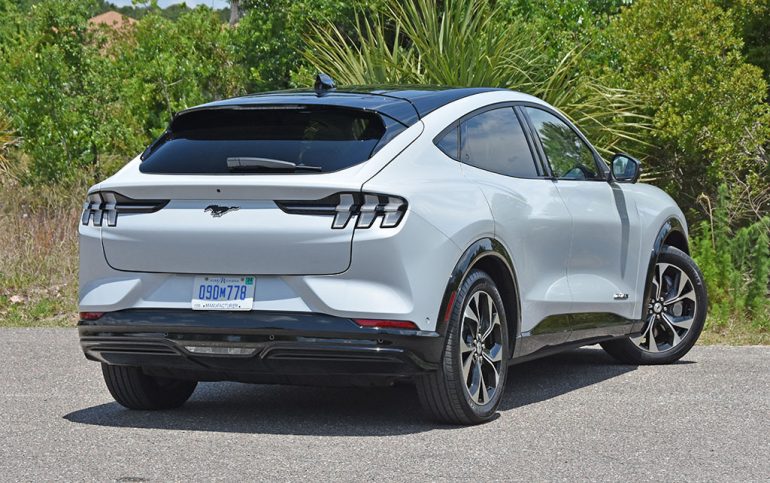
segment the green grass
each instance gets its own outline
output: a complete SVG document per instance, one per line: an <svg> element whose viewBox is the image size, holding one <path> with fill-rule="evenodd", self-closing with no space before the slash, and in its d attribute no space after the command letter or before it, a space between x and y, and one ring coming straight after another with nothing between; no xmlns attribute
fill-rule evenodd
<svg viewBox="0 0 770 483"><path fill-rule="evenodd" d="M61 298L44 298L33 302L11 303L7 297L0 295L0 327L73 327L77 320L75 301Z"/></svg>
<svg viewBox="0 0 770 483"><path fill-rule="evenodd" d="M710 345L718 344L731 345L770 345L770 331L766 324L766 319L762 323L738 317L723 318L710 315L703 332L699 340L699 344Z"/></svg>

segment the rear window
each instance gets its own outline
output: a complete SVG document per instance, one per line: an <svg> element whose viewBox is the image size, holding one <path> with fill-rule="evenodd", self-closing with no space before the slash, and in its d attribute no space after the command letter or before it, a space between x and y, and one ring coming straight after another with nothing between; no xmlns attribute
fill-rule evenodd
<svg viewBox="0 0 770 483"><path fill-rule="evenodd" d="M187 112L174 119L168 131L143 153L140 171L146 173L171 174L221 174L234 172L227 159L265 159L293 163L304 169L282 169L260 163L238 173L267 173L286 172L299 173L332 172L358 164L370 158L382 145L404 129L402 125L372 112L346 108L328 107L277 106L269 108L213 109Z"/></svg>

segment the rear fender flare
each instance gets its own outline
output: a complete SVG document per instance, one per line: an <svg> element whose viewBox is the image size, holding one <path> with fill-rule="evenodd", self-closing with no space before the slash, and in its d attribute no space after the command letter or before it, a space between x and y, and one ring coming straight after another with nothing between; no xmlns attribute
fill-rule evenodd
<svg viewBox="0 0 770 483"><path fill-rule="evenodd" d="M509 339L513 342L519 337L521 325L519 288L516 275L511 258L504 246L498 241L492 238L482 238L470 245L463 253L451 273L443 296L437 320L436 330L443 338L446 334L451 310L458 290L468 274L481 260L487 257L493 257L504 264L512 282L515 299L506 305L515 307L515 314L506 313L509 329ZM513 345L510 352L512 357L514 351ZM510 319L513 314L513 320Z"/></svg>

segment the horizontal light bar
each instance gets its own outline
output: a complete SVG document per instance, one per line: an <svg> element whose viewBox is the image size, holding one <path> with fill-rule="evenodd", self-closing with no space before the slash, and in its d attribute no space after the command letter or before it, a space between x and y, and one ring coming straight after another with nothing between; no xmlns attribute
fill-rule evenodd
<svg viewBox="0 0 770 483"><path fill-rule="evenodd" d="M241 356L254 354L256 350L255 348L236 347L214 346L183 346L188 351L196 354L219 355L236 355Z"/></svg>
<svg viewBox="0 0 770 483"><path fill-rule="evenodd" d="M410 321L390 320L368 319L353 319L357 324L363 327L380 328L390 328L414 330L419 330L419 327L415 323Z"/></svg>

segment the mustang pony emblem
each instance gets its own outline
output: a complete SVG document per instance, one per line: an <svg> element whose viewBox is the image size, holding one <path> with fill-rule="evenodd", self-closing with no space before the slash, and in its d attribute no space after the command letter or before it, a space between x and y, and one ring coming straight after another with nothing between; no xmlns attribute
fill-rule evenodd
<svg viewBox="0 0 770 483"><path fill-rule="evenodd" d="M213 205L208 205L204 210L204 212L210 212L213 218L220 217L227 213L231 211L236 211L240 208L236 206L229 207L225 206Z"/></svg>

